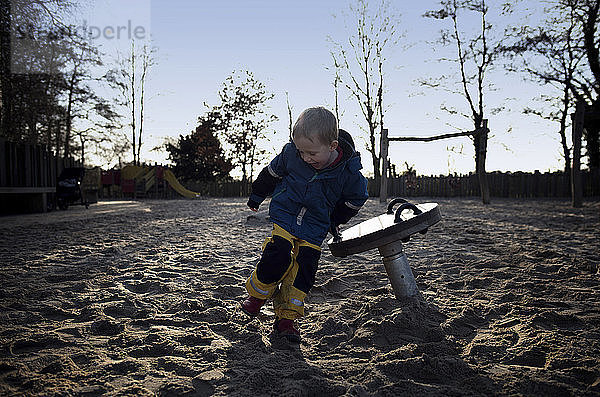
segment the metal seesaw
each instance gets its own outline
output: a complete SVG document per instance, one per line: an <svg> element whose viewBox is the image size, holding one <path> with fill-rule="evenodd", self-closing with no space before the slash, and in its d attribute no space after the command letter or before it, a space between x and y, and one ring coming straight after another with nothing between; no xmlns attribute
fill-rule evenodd
<svg viewBox="0 0 600 397"><path fill-rule="evenodd" d="M411 269L403 249L402 242L408 242L411 235L418 233L425 234L428 228L441 220L441 215L437 203L413 204L402 198L395 198L388 205L386 213L363 222L343 231L342 235L335 236L327 242L332 254L337 257L344 257L377 248L382 257L386 272L393 288L395 296L399 299L414 297L418 294L418 289ZM397 204L401 204L394 213L393 207Z"/></svg>

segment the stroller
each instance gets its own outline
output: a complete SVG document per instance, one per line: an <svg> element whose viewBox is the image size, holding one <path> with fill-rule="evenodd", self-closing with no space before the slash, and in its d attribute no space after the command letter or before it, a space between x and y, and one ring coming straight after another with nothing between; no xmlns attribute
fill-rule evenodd
<svg viewBox="0 0 600 397"><path fill-rule="evenodd" d="M76 204L85 205L86 209L89 207L89 203L84 200L81 188L81 184L85 171L85 169L81 167L75 167L71 168L67 168L63 169L57 180L56 198L58 207L63 210L66 210L70 204Z"/></svg>

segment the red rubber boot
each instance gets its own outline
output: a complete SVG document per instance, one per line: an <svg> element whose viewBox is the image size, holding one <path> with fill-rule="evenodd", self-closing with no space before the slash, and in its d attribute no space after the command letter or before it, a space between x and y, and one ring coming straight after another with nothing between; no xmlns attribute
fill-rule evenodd
<svg viewBox="0 0 600 397"><path fill-rule="evenodd" d="M262 306L263 306L266 300L261 299L251 296L247 297L241 304L241 308L243 312L250 316L254 317L258 315Z"/></svg>
<svg viewBox="0 0 600 397"><path fill-rule="evenodd" d="M299 330L295 326L294 321L289 319L277 319L274 325L275 331L280 335L286 338L289 342L296 343L300 343L301 339Z"/></svg>

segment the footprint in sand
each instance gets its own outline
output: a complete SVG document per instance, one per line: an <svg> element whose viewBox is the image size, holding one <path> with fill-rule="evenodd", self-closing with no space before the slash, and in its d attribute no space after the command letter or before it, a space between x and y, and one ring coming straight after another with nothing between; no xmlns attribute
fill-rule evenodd
<svg viewBox="0 0 600 397"><path fill-rule="evenodd" d="M74 343L69 341L54 334L35 335L35 334L25 338L17 340L11 344L10 349L11 354L20 354L34 352L47 349L56 349L74 345Z"/></svg>
<svg viewBox="0 0 600 397"><path fill-rule="evenodd" d="M124 324L119 323L109 319L103 319L93 322L90 326L90 331L92 335L103 336L114 336L119 334L123 332L125 328Z"/></svg>

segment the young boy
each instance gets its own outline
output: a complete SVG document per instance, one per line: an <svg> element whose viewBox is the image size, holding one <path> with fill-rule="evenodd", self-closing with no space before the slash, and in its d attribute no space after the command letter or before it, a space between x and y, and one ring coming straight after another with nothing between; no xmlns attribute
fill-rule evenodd
<svg viewBox="0 0 600 397"><path fill-rule="evenodd" d="M246 288L249 295L241 304L243 312L251 316L256 316L267 299L272 299L276 316L274 330L292 342L300 343L300 334L293 321L304 315L304 299L313 285L321 252L321 245L329 230L336 234L340 224L346 223L357 213L368 197L366 180L360 172L362 167L359 154L355 150L353 141L348 133L338 129L336 118L331 112L322 107L308 108L300 115L293 128L292 141L262 170L253 184L248 206L255 212L267 196L272 196L268 213L273 223L273 232L264 242L262 256L255 269L246 282Z"/></svg>

